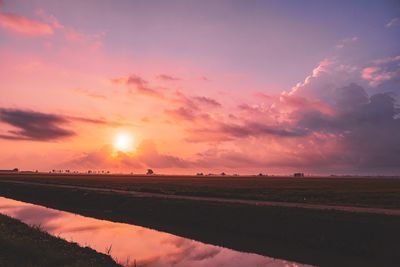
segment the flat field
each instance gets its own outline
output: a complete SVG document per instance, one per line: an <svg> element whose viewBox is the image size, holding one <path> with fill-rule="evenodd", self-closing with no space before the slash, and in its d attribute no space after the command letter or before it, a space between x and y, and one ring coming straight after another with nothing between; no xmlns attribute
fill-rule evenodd
<svg viewBox="0 0 400 267"><path fill-rule="evenodd" d="M127 175L96 175L74 174L50 174L41 173L37 174L0 174L0 180L14 180L44 183L83 186L165 194L172 195L202 196L213 197L289 202L367 207L400 209L400 179L396 177L311 177L302 178L280 177L236 176L149 176Z"/></svg>

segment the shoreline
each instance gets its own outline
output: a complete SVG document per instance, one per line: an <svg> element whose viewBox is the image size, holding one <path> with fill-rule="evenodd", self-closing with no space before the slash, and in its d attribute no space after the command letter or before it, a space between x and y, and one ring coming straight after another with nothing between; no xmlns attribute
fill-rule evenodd
<svg viewBox="0 0 400 267"><path fill-rule="evenodd" d="M38 226L31 226L24 223L19 220L15 219L0 213L0 266L74 266L78 267L97 266L103 267L113 266L117 267L122 265L117 264L110 256L96 251L88 247L82 247L75 243L67 241L58 237L53 236L44 231Z"/></svg>

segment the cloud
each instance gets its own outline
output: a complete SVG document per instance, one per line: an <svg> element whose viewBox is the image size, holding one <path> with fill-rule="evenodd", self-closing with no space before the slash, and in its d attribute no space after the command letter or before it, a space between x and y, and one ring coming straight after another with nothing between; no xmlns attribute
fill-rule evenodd
<svg viewBox="0 0 400 267"><path fill-rule="evenodd" d="M74 116L66 116L64 117L70 120L86 123L97 124L101 125L114 126L123 126L132 125L129 123L112 121L104 119L93 118Z"/></svg>
<svg viewBox="0 0 400 267"><path fill-rule="evenodd" d="M156 77L159 79L165 81L180 81L181 79L177 77L169 75L163 74L161 74Z"/></svg>
<svg viewBox="0 0 400 267"><path fill-rule="evenodd" d="M108 168L113 170L139 168L143 169L146 168L159 168L163 169L168 168L186 168L191 166L191 162L175 156L159 153L154 142L150 140L144 140L137 146L135 153L127 153L116 151L115 152L111 145L104 145L101 149L80 155L73 159L63 164L63 167L72 168L90 168L88 169Z"/></svg>
<svg viewBox="0 0 400 267"><path fill-rule="evenodd" d="M295 167L313 170L361 170L398 171L400 164L400 140L397 136L400 131L400 109L396 100L398 87L394 86L395 78L390 79L391 91L376 91L381 85L369 88L365 80L372 79L376 73L383 70L388 71L396 70L398 57L391 57L374 62L374 66L379 69L359 74L361 69L330 60L323 60L304 81L298 84L288 93L284 92L277 97L260 98L261 104L251 104L245 103L238 106L232 117L216 120L209 120L204 127L198 124L188 129L187 142L210 142L218 144L233 144L240 149L236 151L231 149L219 151L212 154L199 154L201 159L195 163L207 166L242 166L270 166ZM370 94L360 83L368 87Z"/></svg>
<svg viewBox="0 0 400 267"><path fill-rule="evenodd" d="M76 134L72 131L60 127L66 124L68 120L62 116L42 113L38 112L13 109L8 109L0 108L0 122L8 124L18 129L19 130L9 130L7 134L0 135L0 138L14 140L23 140L46 141L55 140L73 136Z"/></svg>
<svg viewBox="0 0 400 267"><path fill-rule="evenodd" d="M280 125L270 125L252 121L246 121L241 124L218 122L211 124L206 128L195 128L188 131L189 135L185 140L192 142L208 142L231 141L236 139L240 139L252 137L259 137L270 136L284 138L288 138L303 137L309 134L307 130L299 128L294 128L290 126Z"/></svg>
<svg viewBox="0 0 400 267"><path fill-rule="evenodd" d="M197 117L196 111L194 109L183 106L175 109L167 109L166 108L165 113L169 115L176 120L181 121L181 120L194 121Z"/></svg>
<svg viewBox="0 0 400 267"><path fill-rule="evenodd" d="M0 108L0 122L18 129L16 130L8 130L7 134L0 134L0 139L17 140L44 141L51 141L71 137L76 135L75 132L64 128L64 126L72 122L78 122L111 126L117 126L128 125L125 123L116 122L103 119L90 118L86 117L62 115L50 114L28 110L14 109Z"/></svg>
<svg viewBox="0 0 400 267"><path fill-rule="evenodd" d="M22 16L17 15L8 13L0 13L0 26L6 30L29 36L43 36L52 35L54 32L52 27L48 24Z"/></svg>
<svg viewBox="0 0 400 267"><path fill-rule="evenodd" d="M373 95L369 98L363 88L355 84L350 85L336 90L335 101L336 101L335 112L331 115L323 114L317 111L302 113L298 114L298 118L297 125L310 131L325 134L333 134L338 141L341 148L339 152L343 161L348 161L353 167L372 168L370 169L382 167L396 169L400 164L400 140L397 135L400 131L400 120L398 117L400 110L396 105L394 97L390 94L386 93L381 93ZM332 155L332 157L336 157L340 155Z"/></svg>
<svg viewBox="0 0 400 267"><path fill-rule="evenodd" d="M175 108L169 108L164 110L164 112L178 122L180 121L196 123L201 122L207 122L210 118L209 112L211 108L215 108L223 106L217 101L209 97L203 96L193 96L195 97L188 96L178 90L169 100L170 103L175 105L178 104L179 106Z"/></svg>
<svg viewBox="0 0 400 267"><path fill-rule="evenodd" d="M358 68L349 65L343 64L337 61L328 58L322 60L317 67L313 70L311 75L307 76L304 81L299 83L291 89L291 91L286 95L291 96L303 97L313 101L316 100L328 104L332 102L332 95L335 89L351 83L361 81L359 75Z"/></svg>
<svg viewBox="0 0 400 267"><path fill-rule="evenodd" d="M101 48L103 44L102 38L103 38L105 34L104 32L92 34L84 33L76 29L62 24L55 16L47 14L43 9L37 9L34 13L48 23L48 25L51 25L52 29L61 33L66 41L71 44L77 44L85 46L93 50L97 50Z"/></svg>
<svg viewBox="0 0 400 267"><path fill-rule="evenodd" d="M213 107L219 107L222 105L219 102L214 99L208 97L202 96L198 96L193 98L197 103L208 106Z"/></svg>
<svg viewBox="0 0 400 267"><path fill-rule="evenodd" d="M133 74L127 77L120 77L111 79L112 84L121 85L134 86L136 90L136 93L143 95L159 98L164 98L164 95L156 89L152 88L149 84L149 82L145 80L141 77L137 75Z"/></svg>
<svg viewBox="0 0 400 267"><path fill-rule="evenodd" d="M72 90L77 93L88 97L94 99L102 100L106 100L107 98L106 96L101 94L95 93L89 90L80 88L76 88Z"/></svg>
<svg viewBox="0 0 400 267"><path fill-rule="evenodd" d="M341 49L348 45L349 45L358 41L359 38L356 36L352 36L354 37L345 38L339 41L339 42L336 46L337 49Z"/></svg>
<svg viewBox="0 0 400 267"><path fill-rule="evenodd" d="M247 137L253 137L265 135L269 135L283 137L300 137L305 136L309 133L307 131L300 129L291 129L290 127L286 127L279 125L267 125L256 122L247 122L241 125L229 124L222 124L218 126L218 128L222 134L230 135L230 136L242 138Z"/></svg>
<svg viewBox="0 0 400 267"><path fill-rule="evenodd" d="M396 27L394 26L399 26L400 24L400 18L396 17L394 18L393 18L384 26L387 28Z"/></svg>
<svg viewBox="0 0 400 267"><path fill-rule="evenodd" d="M160 154L157 150L154 142L150 140L144 140L137 148L137 157L140 162L145 165L150 167L157 168L166 168L175 167L182 168L189 167L191 164L187 161L175 156Z"/></svg>
<svg viewBox="0 0 400 267"><path fill-rule="evenodd" d="M389 57L381 59L374 60L371 65L362 69L361 73L361 77L368 82L371 87L385 88L391 90L396 90L400 92L399 88L400 84L400 56L392 56L394 57Z"/></svg>

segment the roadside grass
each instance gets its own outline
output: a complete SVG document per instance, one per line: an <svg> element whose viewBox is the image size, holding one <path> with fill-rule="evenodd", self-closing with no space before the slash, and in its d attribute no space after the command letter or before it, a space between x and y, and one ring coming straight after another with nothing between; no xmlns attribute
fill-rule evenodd
<svg viewBox="0 0 400 267"><path fill-rule="evenodd" d="M104 254L99 253L88 247L84 248L75 243L56 237L52 236L44 231L40 226L29 226L17 220L4 215L0 214L0 266L22 266L31 267L38 266L42 267L65 266L83 267L98 266L122 266L113 261L111 257Z"/></svg>

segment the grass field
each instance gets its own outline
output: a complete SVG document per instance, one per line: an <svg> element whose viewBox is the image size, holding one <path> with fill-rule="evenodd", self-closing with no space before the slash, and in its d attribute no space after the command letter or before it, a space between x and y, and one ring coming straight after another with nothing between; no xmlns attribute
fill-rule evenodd
<svg viewBox="0 0 400 267"><path fill-rule="evenodd" d="M0 214L0 266L27 266L49 267L58 266L74 266L79 267L102 266L106 267L119 266L108 256L97 252L89 248L83 248L74 243L71 243L59 238L54 237L44 232L36 227L31 227L19 221Z"/></svg>
<svg viewBox="0 0 400 267"><path fill-rule="evenodd" d="M179 195L206 196L229 198L308 203L359 206L363 207L400 208L400 178L368 177L361 178L341 177L316 177L308 178L241 176L237 177L227 176L220 177L200 176L139 176L117 175L79 175L73 174L69 175L57 174L1 174L0 179L24 180L34 182L64 184L96 187Z"/></svg>
<svg viewBox="0 0 400 267"><path fill-rule="evenodd" d="M263 255L305 263L326 266L397 266L400 261L400 232L398 228L400 224L400 217L371 214L341 212L328 210L323 211L294 208L269 207L181 200L175 200L159 198L143 198L113 193L86 191L82 189L69 189L29 184L1 183L0 192L2 196L81 214L87 216L114 221L134 224L237 250L251 252Z"/></svg>

